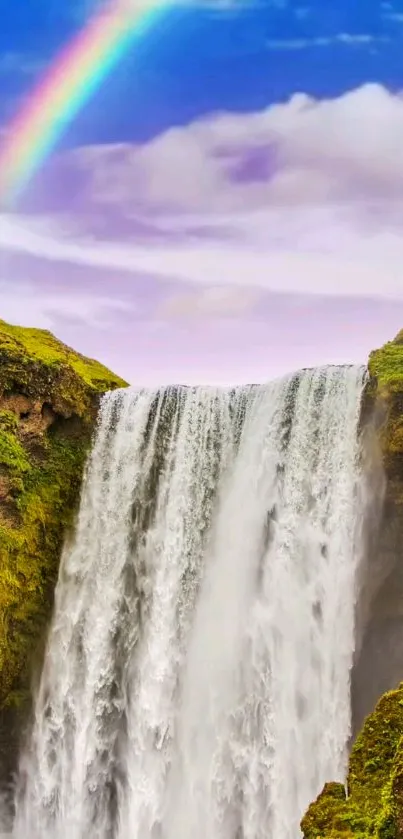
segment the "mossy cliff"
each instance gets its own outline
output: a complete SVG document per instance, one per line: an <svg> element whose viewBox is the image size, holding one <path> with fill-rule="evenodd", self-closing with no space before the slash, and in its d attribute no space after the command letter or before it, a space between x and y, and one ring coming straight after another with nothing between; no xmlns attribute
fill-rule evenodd
<svg viewBox="0 0 403 839"><path fill-rule="evenodd" d="M383 457L384 466L387 478L387 501L391 514L395 514L396 506L403 509L403 329L393 341L389 342L381 348L372 352L369 359L368 367L370 375L370 380L367 390L367 398L373 403L377 416L376 420Z"/></svg>
<svg viewBox="0 0 403 839"><path fill-rule="evenodd" d="M350 759L347 783L347 792L342 783L327 783L316 801L309 808L301 823L301 828L305 839L368 839L401 839L403 835L403 683L399 688L384 695L379 702L375 710L367 719L353 747Z"/></svg>
<svg viewBox="0 0 403 839"><path fill-rule="evenodd" d="M71 523L78 502L83 468L96 418L100 393L127 385L103 366L76 353L58 341L47 331L14 327L0 320L0 765L5 769L12 764L12 742L16 719L20 722L28 691L33 660L39 655L45 628L49 619L62 542Z"/></svg>
<svg viewBox="0 0 403 839"><path fill-rule="evenodd" d="M403 331L395 339L370 355L368 367L370 374L363 401L363 424L372 426L383 463L385 492L379 533L372 547L373 557L366 573L372 580L372 599L368 610L365 630L353 674L353 715L361 728L362 720L379 699L373 712L368 715L351 751L346 789L342 783L328 782L316 801L312 803L301 823L302 834L307 839L403 839L403 682L397 688L403 677L403 502Z"/></svg>

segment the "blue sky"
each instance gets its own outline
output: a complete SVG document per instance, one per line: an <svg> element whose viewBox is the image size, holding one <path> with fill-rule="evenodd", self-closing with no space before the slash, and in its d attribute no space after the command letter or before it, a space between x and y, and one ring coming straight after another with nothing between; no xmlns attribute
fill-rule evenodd
<svg viewBox="0 0 403 839"><path fill-rule="evenodd" d="M63 147L96 142L115 142L121 140L146 140L173 124L184 124L198 116L217 110L232 111L254 111L301 91L317 97L334 96L369 81L377 81L392 89L401 87L403 72L403 0L384 2L373 0L272 0L237 4L231 10L182 8L167 12L165 21L143 46L141 53L134 50L111 76L63 139ZM68 3L57 0L20 0L3 5L0 37L0 79L1 93L0 118L6 119L62 46L82 24L95 3Z"/></svg>

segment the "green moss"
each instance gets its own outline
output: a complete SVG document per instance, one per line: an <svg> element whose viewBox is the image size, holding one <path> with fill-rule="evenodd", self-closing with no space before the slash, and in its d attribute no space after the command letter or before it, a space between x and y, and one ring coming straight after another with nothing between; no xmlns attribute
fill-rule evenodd
<svg viewBox="0 0 403 839"><path fill-rule="evenodd" d="M389 692L382 697L373 713L367 718L362 731L358 737L351 754L348 779L349 792L354 803L367 816L368 822L373 829L379 821L380 815L384 807L385 794L400 741L403 734L403 685L398 690Z"/></svg>
<svg viewBox="0 0 403 839"><path fill-rule="evenodd" d="M382 347L374 351L370 355L368 365L369 372L377 381L378 389L392 391L403 391L403 331L401 331L394 340L387 343Z"/></svg>
<svg viewBox="0 0 403 839"><path fill-rule="evenodd" d="M394 340L371 353L368 366L371 377L366 389L373 409L375 405L378 422L378 432L387 479L387 497L393 501L394 506L399 506L403 504L402 476L403 472L403 331L398 334Z"/></svg>
<svg viewBox="0 0 403 839"><path fill-rule="evenodd" d="M301 829L305 839L316 839L325 835L331 837L341 835L344 833L348 836L351 832L348 828L344 820L346 809L346 795L344 787L341 783L332 782L326 784L322 792L311 806L301 822Z"/></svg>
<svg viewBox="0 0 403 839"><path fill-rule="evenodd" d="M1 561L0 584L0 704L9 704L13 699L13 694L28 686L29 662L49 616L63 537L72 520L78 497L83 466L89 440L60 440L50 437L46 446L46 458L31 467L29 474L25 476L23 489L16 503L20 518L18 527L8 524L0 525L0 553Z"/></svg>
<svg viewBox="0 0 403 839"><path fill-rule="evenodd" d="M9 431L4 431L0 429L0 466L8 467L11 471L23 474L29 471L31 467L26 451L13 433Z"/></svg>
<svg viewBox="0 0 403 839"><path fill-rule="evenodd" d="M48 331L32 328L26 328L10 325L0 320L0 350L6 351L8 356L13 355L23 357L30 362L34 359L50 368L57 368L66 365L72 368L84 383L96 390L104 392L107 386L126 386L126 384L120 377L116 376L104 366L96 361L85 357L63 344Z"/></svg>
<svg viewBox="0 0 403 839"><path fill-rule="evenodd" d="M348 797L344 795L344 788L339 784L327 784L319 797L309 808L301 823L304 839L334 839L344 837L384 839L397 839L403 835L399 830L399 820L403 818L403 683L399 688L384 695L379 702L375 710L366 720L364 726L353 747L350 759L347 785Z"/></svg>
<svg viewBox="0 0 403 839"><path fill-rule="evenodd" d="M13 411L4 410L0 412L0 430L7 432L12 432L16 430L18 425L18 420L16 415Z"/></svg>
<svg viewBox="0 0 403 839"><path fill-rule="evenodd" d="M40 397L51 403L57 410L66 415L74 411L78 416L87 417L91 406L91 396L118 387L125 387L126 383L102 365L77 353L59 341L49 332L44 330L24 328L7 324L0 320L0 390L4 393L22 392L32 398Z"/></svg>

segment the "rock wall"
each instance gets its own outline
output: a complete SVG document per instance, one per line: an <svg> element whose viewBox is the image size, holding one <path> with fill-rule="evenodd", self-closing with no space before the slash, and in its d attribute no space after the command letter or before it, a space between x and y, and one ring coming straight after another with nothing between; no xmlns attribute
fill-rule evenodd
<svg viewBox="0 0 403 839"><path fill-rule="evenodd" d="M46 628L50 615L62 544L72 523L79 496L84 462L91 438L101 393L127 384L101 365L74 352L45 331L14 327L0 321L0 772L7 775L14 767L17 743L28 708L31 681L39 667Z"/></svg>
<svg viewBox="0 0 403 839"><path fill-rule="evenodd" d="M342 783L328 782L316 801L309 808L301 823L304 839L354 839L369 839L373 837L380 839L401 839L403 833L403 683L397 689L384 695L366 722L352 749L346 788Z"/></svg>
<svg viewBox="0 0 403 839"><path fill-rule="evenodd" d="M403 331L395 339L371 354L368 367L370 376L363 401L362 430L372 458L373 524L365 569L364 591L360 593L365 605L357 611L362 624L355 664L352 676L353 738L346 791L343 784L329 782L303 818L301 825L305 839L335 839L339 837L378 837L382 839L403 839L403 682L403 548Z"/></svg>

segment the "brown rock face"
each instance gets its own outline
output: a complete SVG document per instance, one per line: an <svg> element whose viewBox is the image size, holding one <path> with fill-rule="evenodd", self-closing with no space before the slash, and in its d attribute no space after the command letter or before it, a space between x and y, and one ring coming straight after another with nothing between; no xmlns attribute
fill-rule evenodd
<svg viewBox="0 0 403 839"><path fill-rule="evenodd" d="M40 399L31 399L21 394L7 394L0 397L0 411L9 411L15 414L20 423L21 434L25 437L43 435L56 419L57 415L50 404L45 403Z"/></svg>
<svg viewBox="0 0 403 839"><path fill-rule="evenodd" d="M364 405L363 422L367 424L367 433L374 439L378 452L377 457L383 470L383 478L379 468L373 472L372 485L374 500L378 502L379 529L373 531L370 539L368 563L365 573L369 587L363 636L356 660L352 681L353 729L356 734L382 694L396 687L403 677L403 554L403 347L400 334L397 339L371 354L369 362L370 380L367 387Z"/></svg>
<svg viewBox="0 0 403 839"><path fill-rule="evenodd" d="M352 679L353 725L355 741L351 752L347 784L348 794L344 801L341 789L339 801L336 785L327 784L317 800L311 804L301 823L304 839L364 839L371 836L375 839L403 839L403 674L403 332L395 340L371 354L369 361L370 378L364 397L362 423L370 476L371 498L368 519L364 524L370 535L358 610L358 645Z"/></svg>

